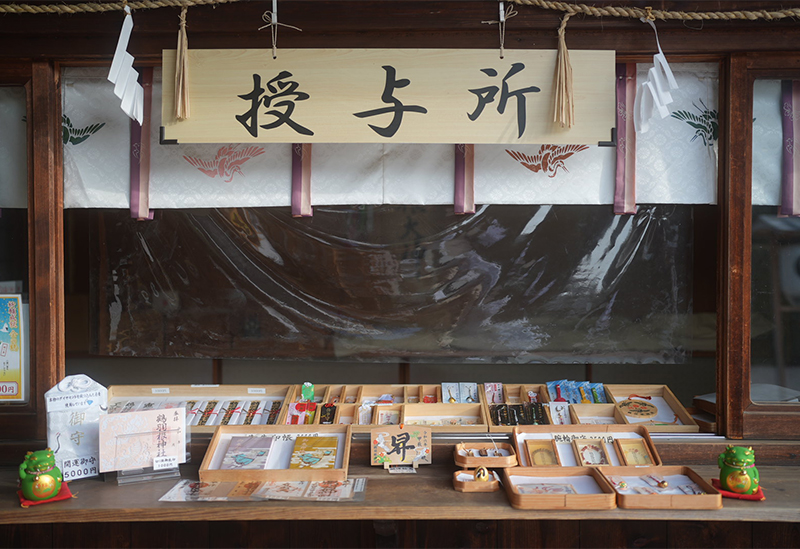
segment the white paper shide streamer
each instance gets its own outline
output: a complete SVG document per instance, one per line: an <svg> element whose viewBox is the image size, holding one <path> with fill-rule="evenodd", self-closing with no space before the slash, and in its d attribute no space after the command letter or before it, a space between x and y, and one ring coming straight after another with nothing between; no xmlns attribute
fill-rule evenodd
<svg viewBox="0 0 800 549"><path fill-rule="evenodd" d="M114 91L115 95L121 99L121 108L130 118L142 125L144 112L143 101L144 95L142 86L138 82L139 75L133 67L134 57L127 52L127 48L133 27L133 21L130 8L126 5L124 9L126 14L108 77L109 81L115 84Z"/></svg>
<svg viewBox="0 0 800 549"><path fill-rule="evenodd" d="M648 77L638 86L634 108L634 122L636 133L646 133L649 129L649 121L655 112L662 119L668 117L670 113L666 106L674 101L669 90L677 90L678 86L665 56L661 48L655 24L651 20L641 19L652 27L656 36L656 42L659 53L654 56L654 66L648 72Z"/></svg>

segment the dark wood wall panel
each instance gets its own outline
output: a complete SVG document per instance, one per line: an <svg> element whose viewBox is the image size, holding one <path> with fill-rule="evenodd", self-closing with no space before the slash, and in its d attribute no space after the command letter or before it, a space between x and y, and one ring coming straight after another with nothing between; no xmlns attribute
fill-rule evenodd
<svg viewBox="0 0 800 549"><path fill-rule="evenodd" d="M562 520L458 521L376 521L368 520L334 521L312 521L162 522L106 523L75 523L0 525L0 547L50 548L141 547L210 547L214 548L281 547L335 548L344 547L412 548L463 547L500 548L511 547L542 548L701 548L714 547L737 548L781 548L800 547L800 523L671 521L584 521Z"/></svg>
<svg viewBox="0 0 800 549"><path fill-rule="evenodd" d="M437 47L496 48L499 41L497 27L481 22L497 19L497 3L488 1L432 1L400 0L389 2L337 1L281 2L280 21L302 28L302 33L282 27L279 32L279 46L286 48L376 47L415 48ZM99 14L51 15L6 15L0 18L0 57L18 56L99 59L109 59L113 53L122 19L121 12ZM659 35L663 49L669 53L768 51L800 41L800 28L789 20L768 22L659 22ZM267 48L271 47L269 32L256 30L264 24L260 16L271 6L264 2L244 2L228 5L193 7L188 10L188 35L190 48ZM607 17L574 16L567 25L567 44L572 49L614 49L620 52L655 53L655 42L652 30L637 20ZM163 48L175 48L179 11L176 7L134 12L135 26L129 50L139 59L159 59ZM516 5L519 14L507 23L506 46L510 48L556 48L557 31L563 12ZM687 8L675 2L659 2L659 7ZM735 3L715 2L708 8L718 10ZM790 7L798 2L782 2Z"/></svg>
<svg viewBox="0 0 800 549"><path fill-rule="evenodd" d="M625 548L632 547L649 549L667 547L667 523L663 521L580 521L580 548Z"/></svg>
<svg viewBox="0 0 800 549"><path fill-rule="evenodd" d="M160 547L181 548L210 547L209 532L211 523L203 521L193 522L152 522L130 523L130 531L129 548L149 548ZM235 532L235 527L230 529ZM111 544L107 546L115 546Z"/></svg>
<svg viewBox="0 0 800 549"><path fill-rule="evenodd" d="M498 522L497 547L556 548L573 547L580 547L580 532L579 523L571 521L548 520L536 521L506 521Z"/></svg>
<svg viewBox="0 0 800 549"><path fill-rule="evenodd" d="M668 546L672 548L695 548L699 549L712 547L739 548L752 547L752 533L753 527L752 523L736 522L703 522L675 521L667 523L667 532Z"/></svg>
<svg viewBox="0 0 800 549"><path fill-rule="evenodd" d="M800 524L778 523L754 523L752 526L752 547L757 548L795 548L800 547Z"/></svg>
<svg viewBox="0 0 800 549"><path fill-rule="evenodd" d="M31 525L27 524L23 525L13 525L5 524L0 526L0 547L22 547L34 549L35 548L48 548L53 547L53 529L51 524Z"/></svg>
<svg viewBox="0 0 800 549"><path fill-rule="evenodd" d="M131 541L132 527L131 523L71 523L43 524L38 527L52 527L52 533L53 547L74 548L102 548L106 547L123 548L131 548Z"/></svg>

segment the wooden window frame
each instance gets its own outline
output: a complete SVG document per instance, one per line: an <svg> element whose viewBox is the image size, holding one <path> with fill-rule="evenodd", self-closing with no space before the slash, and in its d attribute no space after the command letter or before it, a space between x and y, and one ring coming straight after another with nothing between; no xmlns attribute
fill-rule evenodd
<svg viewBox="0 0 800 549"><path fill-rule="evenodd" d="M60 70L52 61L3 61L0 67L0 83L6 85L25 86L27 96L28 190L29 345L30 366L29 402L18 405L3 405L0 415L0 428L4 440L46 439L46 417L43 394L65 375L64 356L63 225L63 203L61 129Z"/></svg>
<svg viewBox="0 0 800 549"><path fill-rule="evenodd" d="M718 393L719 397L718 421L723 427L723 433L730 438L791 439L800 438L796 428L800 413L800 405L763 403L753 402L750 395L751 375L751 312L752 204L751 198L753 86L756 79L800 79L800 53L771 53L767 54L732 54L727 69L726 101L725 116L720 120L727 122L730 128L726 135L726 151L721 151L725 174L720 203L722 207L721 231L722 243L720 269L721 305L718 312Z"/></svg>

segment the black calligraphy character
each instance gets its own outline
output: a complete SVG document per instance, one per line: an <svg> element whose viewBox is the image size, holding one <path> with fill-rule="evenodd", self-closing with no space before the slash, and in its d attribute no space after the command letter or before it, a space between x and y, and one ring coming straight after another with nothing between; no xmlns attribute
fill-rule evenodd
<svg viewBox="0 0 800 549"><path fill-rule="evenodd" d="M401 123L404 112L414 112L424 114L428 112L426 108L414 105L410 106L403 105L402 102L394 97L393 93L395 89L407 87L410 83L409 79L396 80L396 69L390 65L381 67L386 71L386 78L384 90L380 99L385 103L393 106L380 108L353 114L357 117L363 118L390 113L394 113L393 119L387 127L383 128L370 124L368 126L381 136L389 138L393 137L399 128Z"/></svg>
<svg viewBox="0 0 800 549"><path fill-rule="evenodd" d="M511 92L507 81L513 76L523 70L526 66L522 63L514 63L509 70L502 82L502 89L497 108L498 113L503 114L505 110L508 100L513 97L517 100L517 120L519 133L518 137L521 138L524 133L526 126L526 98L524 94L531 93L540 92L540 88L533 86L512 91ZM478 104L475 110L467 116L471 121L475 121L481 114L486 105L493 102L497 93L500 89L496 86L488 86L483 88L468 90L477 96L478 100ZM497 76L497 71L491 68L481 69L482 72L491 77Z"/></svg>
<svg viewBox="0 0 800 549"><path fill-rule="evenodd" d="M293 76L289 71L283 71L266 84L266 90L261 87L261 76L253 73L254 86L250 93L237 96L252 103L249 110L243 114L235 116L236 120L242 124L253 137L257 137L258 115L258 110L262 103L267 108L274 107L270 110L266 110L263 114L274 116L275 121L259 126L264 129L272 129L286 124L300 134L305 135L315 135L312 131L294 121L291 117L295 108L295 102L307 100L310 96L306 93L298 91L299 83L286 79Z"/></svg>
<svg viewBox="0 0 800 549"><path fill-rule="evenodd" d="M414 445L407 444L410 439L410 433L402 433L398 436L392 435L390 444L393 449L386 453L389 455L395 453L401 456L401 461L405 461L406 455L406 450L414 449Z"/></svg>

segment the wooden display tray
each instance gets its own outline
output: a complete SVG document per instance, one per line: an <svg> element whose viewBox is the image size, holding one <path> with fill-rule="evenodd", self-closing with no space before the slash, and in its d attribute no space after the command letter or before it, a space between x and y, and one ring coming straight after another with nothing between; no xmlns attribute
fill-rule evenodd
<svg viewBox="0 0 800 549"><path fill-rule="evenodd" d="M454 454L454 460L456 465L464 468L476 468L482 466L489 468L504 468L517 466L518 462L514 448L511 444L505 443L460 443L455 445ZM511 455L507 456L488 457L480 456L481 457L466 456L459 453L460 450L467 450L494 449L495 447L509 451Z"/></svg>
<svg viewBox="0 0 800 549"><path fill-rule="evenodd" d="M478 417L478 422L473 425L417 425L428 427L434 432L487 432L488 426L487 421L482 403L468 404L441 404L404 404L401 419L401 424L414 425L408 422L417 419L441 417Z"/></svg>
<svg viewBox="0 0 800 549"><path fill-rule="evenodd" d="M650 396L663 398L678 418L684 424L680 425L666 424L648 424L644 422L631 421L624 414L620 414L626 424L635 425L644 425L652 432L699 432L699 426L673 393L667 385L643 385L630 384L626 385L604 385L605 390L610 402L616 404L618 398L623 400L632 395Z"/></svg>
<svg viewBox="0 0 800 549"><path fill-rule="evenodd" d="M336 409L334 424L339 424L340 417L353 417L352 432L368 432L378 425L377 420L377 408L396 410L401 410L404 404L412 403L416 404L417 399L421 400L425 394L433 394L441 403L441 385L395 384L393 385L325 385L315 386L315 395L319 389L324 389L323 402L328 403L335 403ZM358 407L366 400L370 400L386 393L402 399L400 403L375 405L370 414L370 422L363 424L358 423ZM320 412L315 415L314 425L319 424ZM293 398L299 398L300 386L297 386L296 393ZM348 399L354 401L348 403Z"/></svg>
<svg viewBox="0 0 800 549"><path fill-rule="evenodd" d="M720 493L694 471L686 466L662 466L658 467L601 467L597 469L605 476L639 476L647 474L656 474L661 476L678 475L685 475L698 485L704 490L707 494L696 495L674 494L653 495L639 494L624 494L617 491L617 500L619 507L629 509L721 509L723 505Z"/></svg>
<svg viewBox="0 0 800 549"><path fill-rule="evenodd" d="M493 479L485 482L473 481L475 480L467 481L458 480L458 476L464 474L469 474L475 472L464 470L460 470L453 473L453 485L455 490L461 492L483 493L499 491L500 487L500 482L494 477L494 473L490 471L489 473Z"/></svg>
<svg viewBox="0 0 800 549"><path fill-rule="evenodd" d="M157 386L147 385L113 385L108 387L108 402L125 398L164 398L172 400L177 399L217 400L236 399L244 401L248 400L271 399L280 398L283 402L276 424L281 424L284 420L286 412L286 404L291 401L297 388L295 385L265 385L249 384L247 385L161 385ZM191 433L213 433L217 425L195 425L190 427Z"/></svg>
<svg viewBox="0 0 800 549"><path fill-rule="evenodd" d="M295 481L313 481L346 480L348 470L352 432L349 425L260 425L256 426L219 426L215 431L199 469L199 477L202 482ZM279 435L288 433L315 434L322 436L329 434L344 434L344 445L342 449L342 467L330 469L274 469L250 470L210 469L217 447L226 435L244 436L251 435Z"/></svg>
<svg viewBox="0 0 800 549"><path fill-rule="evenodd" d="M596 467L517 467L502 470L503 483L512 506L517 509L541 509L590 510L612 509L616 507L616 493L614 489ZM550 494L520 494L517 485L512 485L510 476L523 476L539 478L566 477L592 477L603 493L597 494L564 494L560 495Z"/></svg>
<svg viewBox="0 0 800 549"><path fill-rule="evenodd" d="M522 404L530 402L528 395L528 391L533 391L538 394L540 403L546 403L550 402L547 386L543 384L503 384L503 392L504 404ZM485 392L482 389L479 393L485 409L484 412L486 416L489 427L489 432L508 433L512 432L515 426L511 426L493 425L489 410L490 404L486 398ZM550 421L549 410L545 406L545 413Z"/></svg>
<svg viewBox="0 0 800 549"><path fill-rule="evenodd" d="M594 425L591 423L583 423L580 418L591 417L601 417L614 419L614 424L626 424L626 422L617 408L614 404L571 404L569 408L570 416L571 420L574 425Z"/></svg>
<svg viewBox="0 0 800 549"><path fill-rule="evenodd" d="M520 447L520 440L527 434L535 434L568 435L577 434L586 435L586 438L602 438L609 435L622 434L629 434L626 438L640 438L644 440L648 450L655 464L661 466L662 462L648 431L645 427L634 425L541 425L537 426L515 426L512 435L512 440L521 466L529 468L526 446ZM571 463L575 460L571 442L558 442L559 445L565 444L564 451L560 453L562 460L562 466L566 468L578 466ZM617 457L620 465L624 463L621 458ZM617 456L616 446L608 443L616 448L613 455ZM531 467L538 470L544 467ZM555 436L550 436L547 440L553 439ZM562 458L570 460L565 463ZM608 444L605 449L608 451ZM629 435L638 435L633 437Z"/></svg>

